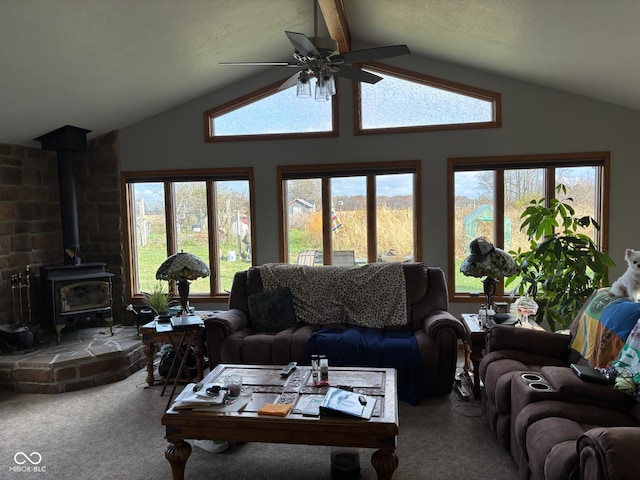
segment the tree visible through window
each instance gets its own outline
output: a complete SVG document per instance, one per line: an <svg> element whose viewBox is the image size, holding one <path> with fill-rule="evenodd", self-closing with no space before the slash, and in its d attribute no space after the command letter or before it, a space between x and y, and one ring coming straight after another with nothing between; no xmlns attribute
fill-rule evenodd
<svg viewBox="0 0 640 480"><path fill-rule="evenodd" d="M448 159L449 192L448 196L449 226L449 292L459 300L483 291L482 279L464 276L460 271L460 265L469 254L469 243L476 237L485 236L497 246L507 251L528 250L529 246L525 233L520 231L521 215L531 200L552 197L555 193L554 187L559 184L567 186L567 195L572 198L578 216L590 216L596 219L601 227L600 233L594 230L584 232L606 251L607 239L608 180L609 152L586 153L508 157L465 158ZM499 283L499 294L503 293L503 283Z"/></svg>
<svg viewBox="0 0 640 480"><path fill-rule="evenodd" d="M211 278L203 278L192 281L190 291L192 297L200 296L207 298L223 295L230 290L235 271L246 269L252 263L251 192L251 169L241 169L236 173L225 172L218 175L198 174L199 180L191 180L194 175L187 172L179 175L127 174L123 174L127 203L126 218L128 242L127 243L131 269L128 273L130 297L154 290L156 284L155 273L160 264L171 254L182 251L196 255L208 264L212 273Z"/></svg>

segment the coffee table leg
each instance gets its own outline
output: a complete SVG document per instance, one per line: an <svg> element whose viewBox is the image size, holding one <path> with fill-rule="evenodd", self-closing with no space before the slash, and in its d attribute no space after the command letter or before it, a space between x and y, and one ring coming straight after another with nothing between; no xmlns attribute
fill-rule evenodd
<svg viewBox="0 0 640 480"><path fill-rule="evenodd" d="M185 466L188 459L192 451L191 445L183 440L179 440L168 445L165 450L165 458L170 462L172 473L172 480L184 480Z"/></svg>
<svg viewBox="0 0 640 480"><path fill-rule="evenodd" d="M393 450L390 451L386 450L377 450L372 454L371 463L376 471L378 480L391 480L392 476L398 465L398 459Z"/></svg>

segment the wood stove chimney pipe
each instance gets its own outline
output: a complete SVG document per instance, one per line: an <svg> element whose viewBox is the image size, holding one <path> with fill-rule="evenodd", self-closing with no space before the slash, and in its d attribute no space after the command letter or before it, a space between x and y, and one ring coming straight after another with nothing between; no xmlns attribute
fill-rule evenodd
<svg viewBox="0 0 640 480"><path fill-rule="evenodd" d="M64 265L76 265L80 263L80 258L78 254L80 250L76 188L73 156L72 151L86 151L86 135L92 131L67 125L39 137L34 141L41 141L41 149L57 151L58 178L59 182L61 217L63 244Z"/></svg>

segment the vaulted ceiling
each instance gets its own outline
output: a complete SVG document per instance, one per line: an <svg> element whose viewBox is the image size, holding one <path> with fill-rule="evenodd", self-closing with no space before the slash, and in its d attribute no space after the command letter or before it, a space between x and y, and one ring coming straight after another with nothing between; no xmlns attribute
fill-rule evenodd
<svg viewBox="0 0 640 480"><path fill-rule="evenodd" d="M0 0L0 142L36 146L34 138L66 124L93 130L93 136L124 127L260 71L261 67L232 67L218 65L221 61L291 60L292 48L283 31L288 30L313 35L315 28L325 29L322 16L334 38L342 37L348 50L348 41L371 45L407 44L414 55L453 62L640 110L640 1L631 0L318 0L319 20L314 22L314 0Z"/></svg>

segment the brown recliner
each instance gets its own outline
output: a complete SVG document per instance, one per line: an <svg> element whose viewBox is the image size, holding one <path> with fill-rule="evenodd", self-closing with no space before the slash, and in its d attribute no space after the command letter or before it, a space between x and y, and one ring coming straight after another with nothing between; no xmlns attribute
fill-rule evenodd
<svg viewBox="0 0 640 480"><path fill-rule="evenodd" d="M256 333L253 328L248 305L248 296L264 291L259 266L236 273L230 294L228 311L215 313L205 320L205 333L211 369L220 363L271 364L284 365L294 360L304 365L307 339L321 326L302 324L298 327L291 327L276 333ZM400 328L411 330L416 339L425 374L423 391L425 396L445 395L452 391L457 361L458 339L465 335L464 325L448 311L448 298L445 277L441 269L428 266L422 262L402 263L405 278L407 303L407 324L403 327L384 327L394 332ZM332 324L331 327L347 329L347 324Z"/></svg>
<svg viewBox="0 0 640 480"><path fill-rule="evenodd" d="M569 335L496 325L487 333L486 354L480 365L480 374L485 386L482 395L482 406L492 431L518 464L521 479L613 479L640 478L640 458L629 458L625 464L612 464L622 448L617 441L635 441L640 418L638 408L633 398L614 389L611 384L605 385L587 382L578 378L568 366L572 363L586 363L585 359L569 347L580 321L580 314L572 323ZM616 430L617 435L593 434L594 429L605 428L601 432L620 427L626 430Z"/></svg>
<svg viewBox="0 0 640 480"><path fill-rule="evenodd" d="M584 433L595 427L640 426L638 422L636 402L629 396L616 390L609 384L591 383L580 379L567 367L543 367L539 373L526 373L511 380L513 434L517 449L511 451L517 455L521 479L557 479L580 478L579 464L576 441Z"/></svg>
<svg viewBox="0 0 640 480"><path fill-rule="evenodd" d="M640 459L638 459L638 450L640 446L640 427L597 427L589 430L579 437L577 443L577 450L579 455L581 478L591 480L605 479L628 480L638 479L640 467ZM640 419L635 407L634 414L636 421Z"/></svg>
<svg viewBox="0 0 640 480"><path fill-rule="evenodd" d="M619 463L612 462L611 454L621 447L620 443L632 442L637 450L640 445L639 438L633 441L634 435L621 436L607 445L600 442L600 438L592 435L592 430L625 427L640 432L638 418L638 408L632 405L622 410L601 406L573 403L568 401L545 400L528 404L517 416L515 429L518 443L521 447L522 455L519 465L521 479L542 480L615 479L637 479L640 462L634 457L630 457ZM583 436L591 439L591 447L602 466L597 474L581 470L581 447L578 443ZM628 429L627 434L635 431Z"/></svg>
<svg viewBox="0 0 640 480"><path fill-rule="evenodd" d="M513 424L511 416L512 412L511 386L513 378L527 372L540 372L544 366L556 366L569 367L569 365L580 361L580 356L569 348L572 336L568 335L501 325L496 325L487 332L485 354L480 364L480 376L484 384L481 396L483 412L489 422L489 427L504 448L511 451L515 461L519 462L519 449L512 434ZM575 332L575 321L570 330Z"/></svg>

